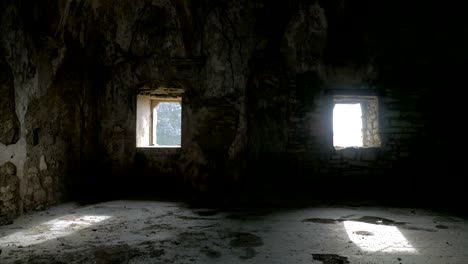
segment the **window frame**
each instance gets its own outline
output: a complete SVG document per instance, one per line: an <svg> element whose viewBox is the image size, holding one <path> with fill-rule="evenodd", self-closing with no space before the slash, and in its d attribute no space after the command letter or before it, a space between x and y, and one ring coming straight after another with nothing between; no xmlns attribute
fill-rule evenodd
<svg viewBox="0 0 468 264"><path fill-rule="evenodd" d="M137 149L148 148L158 149L171 148L177 149L182 148L183 120L183 98L182 94L172 95L159 95L137 94L136 107L136 118L135 127L136 137L135 144ZM181 108L180 116L181 114L180 127L181 132L180 145L157 145L156 133L157 119L155 111L158 105L165 102L172 103L178 103Z"/></svg>

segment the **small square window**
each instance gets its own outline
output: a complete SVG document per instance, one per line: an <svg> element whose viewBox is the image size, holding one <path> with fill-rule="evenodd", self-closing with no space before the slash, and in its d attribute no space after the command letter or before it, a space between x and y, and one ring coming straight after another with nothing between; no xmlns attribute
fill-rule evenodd
<svg viewBox="0 0 468 264"><path fill-rule="evenodd" d="M336 149L339 149L349 147L376 147L380 146L379 128L378 121L378 102L376 96L334 96L333 121L333 144Z"/></svg>
<svg viewBox="0 0 468 264"><path fill-rule="evenodd" d="M181 120L182 112L181 97L173 98L155 97L151 96L139 95L137 97L137 147L158 147L162 148L173 147L181 147Z"/></svg>
<svg viewBox="0 0 468 264"><path fill-rule="evenodd" d="M334 130L333 138L334 146L339 147L363 147L362 122L362 117L361 104L342 104L338 103L334 105L333 114L333 132Z"/></svg>

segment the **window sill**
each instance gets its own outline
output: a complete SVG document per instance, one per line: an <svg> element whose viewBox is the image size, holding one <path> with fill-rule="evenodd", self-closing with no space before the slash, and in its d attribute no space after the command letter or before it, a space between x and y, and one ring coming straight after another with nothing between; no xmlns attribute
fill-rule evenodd
<svg viewBox="0 0 468 264"><path fill-rule="evenodd" d="M181 147L180 146L174 147L158 147L154 146L156 147L137 147L135 152L149 156L159 156L157 157L166 156L176 156L180 155L181 151Z"/></svg>
<svg viewBox="0 0 468 264"><path fill-rule="evenodd" d="M334 149L337 151L348 149L377 149L382 147L380 146L350 146L344 147L334 146Z"/></svg>
<svg viewBox="0 0 468 264"><path fill-rule="evenodd" d="M170 146L162 146L154 145L156 146L151 146L135 147L138 149L146 149L144 148L153 149L158 148L162 149L171 148L180 148L182 147L178 145Z"/></svg>

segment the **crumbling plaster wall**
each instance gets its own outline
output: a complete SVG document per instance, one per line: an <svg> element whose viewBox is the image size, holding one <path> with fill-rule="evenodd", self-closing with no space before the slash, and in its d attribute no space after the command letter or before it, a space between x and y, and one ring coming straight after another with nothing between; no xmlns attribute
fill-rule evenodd
<svg viewBox="0 0 468 264"><path fill-rule="evenodd" d="M15 199L10 199L16 209L0 216L9 219L25 211L36 210L69 198L72 190L66 193L64 189L76 183L74 176L86 159L92 158L95 134L94 111L96 104L91 88L95 82L92 64L86 65L92 51L92 45L87 45L91 50L84 51L84 40L77 39L77 30L81 25L77 17L82 15L81 10L73 10L74 6L72 2L58 1L47 4L12 1L2 1L0 19L0 51L3 71L10 72L11 79L1 84L10 84L14 92L5 103L14 106L14 116L18 119L17 137L14 141L0 142L0 165L14 168L14 173L2 173L2 188L14 190ZM3 185L9 182L18 183L18 187ZM6 180L16 176L17 181ZM2 121L2 134L6 124ZM6 114L2 108L2 117Z"/></svg>
<svg viewBox="0 0 468 264"><path fill-rule="evenodd" d="M17 141L0 143L0 165L9 162L15 166L20 188L20 211L33 209L71 197L120 194L146 186L162 186L170 182L203 191L236 191L243 186L270 187L316 186L320 183L340 182L345 186L403 171L409 166L413 173L435 151L427 149L437 138L437 122L430 122L429 115L434 113L429 104L436 98L431 88L434 82L424 77L438 64L427 59L427 53L433 46L425 45L435 33L425 26L431 12L423 12L416 20L412 15L415 10L432 10L425 6L405 4L405 8L391 0L376 4L371 1L240 1L142 0L132 1L78 0L61 0L29 4L19 1L3 1L1 5L1 67L11 71L16 114L19 125ZM154 80L177 81L183 85L182 149L176 150L136 149L136 97L138 89L143 83ZM331 120L333 96L337 91L369 93L379 96L380 148L335 151L332 145ZM8 129L9 138L15 138L15 130Z"/></svg>
<svg viewBox="0 0 468 264"><path fill-rule="evenodd" d="M2 79L2 85L8 84L11 88L13 92L13 96L7 98L7 102L3 102L4 98L2 98L2 103L7 103L15 107L13 112L14 116L18 121L17 130L17 137L14 141L0 142L0 164L5 168L14 168L7 171L14 171L14 173L2 173L2 190L11 190L14 198L7 201L3 201L2 207L11 209L6 212L2 212L0 216L2 220L7 221L21 213L23 209L23 201L18 197L25 197L28 187L35 187L27 181L28 168L25 168L25 164L28 160L27 154L26 131L25 119L28 105L32 98L42 95L43 91L39 91L38 82L30 42L29 36L24 30L24 26L20 12L17 7L12 4L2 2L1 27L1 46L2 76L9 76L8 80ZM39 160L37 160L37 172L39 168ZM2 117L6 114L2 108ZM2 128L6 125L2 120ZM1 196L9 196L6 192ZM15 180L8 180L7 177L11 179L18 178ZM47 203L45 200L38 203ZM40 188L39 185L34 188Z"/></svg>

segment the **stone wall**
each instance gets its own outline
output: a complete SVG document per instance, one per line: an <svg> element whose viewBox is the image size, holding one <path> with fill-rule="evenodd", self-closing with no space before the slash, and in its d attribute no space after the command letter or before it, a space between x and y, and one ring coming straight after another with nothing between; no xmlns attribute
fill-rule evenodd
<svg viewBox="0 0 468 264"><path fill-rule="evenodd" d="M365 116L363 124L363 146L380 146L380 141L379 118L379 110L377 98L375 100L367 101L362 104L362 108L363 116Z"/></svg>
<svg viewBox="0 0 468 264"><path fill-rule="evenodd" d="M191 47L202 47L201 51L197 49L185 52L202 59L185 65L183 72L176 66L173 76L184 79L187 85L184 99L183 138L180 160L172 160L182 165L180 178L189 179L190 186L200 190L231 190L232 186L248 187L254 192L273 187L284 192L326 184L345 193L354 193L353 188L365 188L367 192L359 192L362 197L372 199L379 193L398 190L407 197L411 196L412 189L418 186L436 187L423 178L430 169L422 165L431 160L437 160L432 147L437 136L428 129L428 123L433 123L427 101L431 97L432 86L422 74L431 67L432 63L421 59L422 53L415 44L409 47L404 44L408 41L423 44L430 31L421 30L419 37L408 35L405 30L418 28L418 22L408 14L412 11L404 10L400 21L395 21L390 25L387 20L393 12L399 13L398 5L387 4L385 8L372 4L304 1L275 4L258 1L254 3L240 2L214 4L208 12L203 5L189 8L190 28L203 35L203 39L197 39L197 35L191 35ZM378 115L368 119L369 143L373 148L334 150L332 140L332 118L333 94L340 93L376 95L379 105L370 104L366 107L378 108ZM155 160L154 173L165 170ZM207 20L197 21L201 12ZM394 36L382 34L385 30ZM199 23L206 23L202 29Z"/></svg>
<svg viewBox="0 0 468 264"><path fill-rule="evenodd" d="M21 213L19 189L19 181L16 172L16 167L10 162L8 162L1 166L0 167L0 225L11 223L11 221Z"/></svg>
<svg viewBox="0 0 468 264"><path fill-rule="evenodd" d="M165 190L192 190L225 194L239 194L247 189L253 192L270 189L285 192L301 189L327 192L323 184L344 190L351 186L366 186L376 192L382 183L376 179L393 179L387 190L404 183L408 193L422 182L431 162L439 170L450 164L441 153L454 150L447 130L439 125L452 110L447 95L441 100L439 90L449 81L454 84L453 72L460 76L466 52L462 41L443 42L451 36L446 29L456 32L453 27L427 26L432 19L431 14L439 9L431 5L401 4L394 1L379 2L365 1L212 1L169 0L81 1L71 0L29 4L19 1L3 1L0 5L0 43L1 93L0 165L10 162L17 168L16 176L19 182L18 211L32 210L69 199L108 199L143 190L150 195ZM136 105L138 92L147 82L177 83L177 89L182 89L182 148L174 152L158 149L136 149ZM334 150L332 139L332 118L333 96L337 90L343 93L368 93L378 97L378 111L380 148ZM426 184L429 194L438 184ZM434 103L442 103L440 112L433 108ZM363 192L363 196L374 197L371 193ZM409 172L415 176L404 177Z"/></svg>
<svg viewBox="0 0 468 264"><path fill-rule="evenodd" d="M0 56L0 113L1 113L0 122L2 125L0 128L0 143L7 145L13 144L17 142L19 138L20 134L20 128L18 119L16 114L15 107L15 93L13 80L13 76L10 68L8 64L4 60L3 56Z"/></svg>

